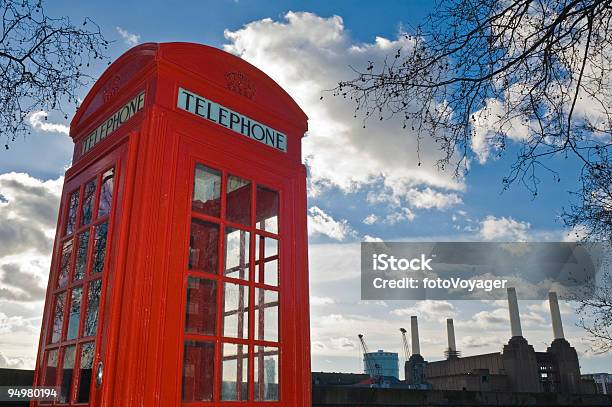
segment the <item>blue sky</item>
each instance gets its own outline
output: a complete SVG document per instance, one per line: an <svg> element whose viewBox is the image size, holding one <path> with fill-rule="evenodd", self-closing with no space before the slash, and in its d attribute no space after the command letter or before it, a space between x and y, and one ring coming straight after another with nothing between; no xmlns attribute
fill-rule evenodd
<svg viewBox="0 0 612 407"><path fill-rule="evenodd" d="M417 167L414 140L394 118L362 128L361 120L352 118L352 106L328 95L320 102L320 95L338 80L352 77L347 65L365 66L367 59L380 59L406 43L397 34L413 29L431 9L432 1L397 1L375 2L356 1L262 2L240 0L236 1L195 2L180 7L165 1L132 2L103 2L53 1L46 5L48 15L66 15L76 22L88 16L97 22L108 39L114 40L109 54L112 60L139 42L189 41L212 45L237 54L263 70L290 92L311 118L309 135L304 139L304 160L309 168L309 211L312 312L313 370L354 371L361 369L356 330L363 330L370 347L401 352L399 330L413 312L421 316L422 351L429 360L442 358L444 321L448 315L455 317L459 349L466 355L499 350L510 334L505 303L447 302L364 302L359 300L359 242L368 239L403 240L539 240L560 241L568 236L557 216L576 187L576 163L568 159L553 159L549 164L561 174L561 182L541 171L539 193L536 198L520 184L502 193L502 178L508 173L516 147L511 145L506 158L496 159L486 153L484 163L472 160L470 171L459 179L436 169L437 149L426 142L422 150L422 167ZM6 284L7 265L18 265L25 281L35 281L44 288L49 268L49 250L56 214L54 207L46 208L47 217L32 225L19 200L42 196L50 203L60 195L61 177L70 163L72 145L66 134L67 121L50 111L47 122L31 117L35 132L25 140L17 140L8 152L0 151L0 222L12 222L12 232L34 237L33 226L43 231L47 241L28 242L0 251L1 289L28 291L25 286ZM42 306L40 290L29 290L28 296L0 295L0 317L6 328L0 327L0 365L31 367L35 354ZM540 351L551 341L550 317L542 302L522 302L525 336ZM612 359L590 353L569 306L562 306L567 336L580 353L584 372L604 371ZM7 243L11 235L0 230L0 246ZM105 66L95 66L91 75L99 77Z"/></svg>

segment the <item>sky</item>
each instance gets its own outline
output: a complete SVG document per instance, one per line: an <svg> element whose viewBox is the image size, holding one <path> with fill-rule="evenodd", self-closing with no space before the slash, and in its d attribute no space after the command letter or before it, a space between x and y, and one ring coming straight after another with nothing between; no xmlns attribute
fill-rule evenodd
<svg viewBox="0 0 612 407"><path fill-rule="evenodd" d="M359 299L359 243L367 240L448 241L562 241L572 238L558 217L577 186L577 164L568 159L551 160L550 166L559 172L561 181L546 173L540 174L539 194L535 197L521 184L502 191L502 179L509 171L517 147L511 144L507 155L499 159L481 151L480 159L470 163L470 171L457 179L452 172L439 171L435 164L441 153L425 139L420 151L421 166L417 165L416 140L395 118L364 124L353 116L353 106L327 92L340 80L353 78L351 67L365 67L368 60L381 60L406 44L402 33L412 31L432 9L432 1L308 1L255 2L247 0L182 3L181 8L165 1L149 1L145 4L129 1L83 2L58 0L46 4L47 14L69 16L75 23L91 16L112 43L108 56L113 60L134 45L144 42L189 41L215 46L237 55L264 71L288 91L310 117L308 134L303 140L303 159L308 169L308 208L311 310L312 371L361 371L361 352L356 334L363 333L370 348L402 353L400 327L407 327L410 315L419 315L422 353L427 360L442 359L445 346L445 319L454 317L458 347L464 356L501 350L511 335L505 301L388 301L366 302ZM33 134L12 144L10 151L0 151L0 367L30 368L34 365L63 173L70 165L73 144L68 136L68 120L51 112L37 112L29 117ZM553 338L547 303L540 301L520 301L524 335L537 350L544 350ZM578 351L583 373L608 370L612 357L591 352L569 303L561 306L566 337ZM105 66L95 66L90 74L98 78Z"/></svg>

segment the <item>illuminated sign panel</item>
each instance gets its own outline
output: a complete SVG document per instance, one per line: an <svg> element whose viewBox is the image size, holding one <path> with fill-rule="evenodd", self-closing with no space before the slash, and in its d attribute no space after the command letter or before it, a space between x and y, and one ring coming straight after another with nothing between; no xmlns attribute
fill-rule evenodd
<svg viewBox="0 0 612 407"><path fill-rule="evenodd" d="M283 152L287 152L287 139L286 135L276 130L223 106L187 90L179 87L177 107L181 109L230 129L235 132L265 144Z"/></svg>

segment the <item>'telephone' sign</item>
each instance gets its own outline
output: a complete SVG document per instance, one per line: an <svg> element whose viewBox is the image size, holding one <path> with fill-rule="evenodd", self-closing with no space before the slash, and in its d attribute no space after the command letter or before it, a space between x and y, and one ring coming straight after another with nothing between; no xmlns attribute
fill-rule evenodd
<svg viewBox="0 0 612 407"><path fill-rule="evenodd" d="M250 118L187 90L179 87L177 107L216 123L244 136L248 137L284 152L287 152L287 139L286 135L274 129L260 123Z"/></svg>
<svg viewBox="0 0 612 407"><path fill-rule="evenodd" d="M144 107L145 96L145 92L142 92L135 97L118 110L106 120L83 140L81 154L85 154L90 150L99 142L126 122Z"/></svg>

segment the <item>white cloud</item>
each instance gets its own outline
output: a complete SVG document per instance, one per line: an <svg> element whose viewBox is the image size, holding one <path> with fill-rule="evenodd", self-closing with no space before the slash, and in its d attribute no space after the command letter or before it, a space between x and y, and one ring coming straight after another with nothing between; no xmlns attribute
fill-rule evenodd
<svg viewBox="0 0 612 407"><path fill-rule="evenodd" d="M488 99L485 106L473 115L474 119L473 124L474 134L471 140L471 147L480 163L485 164L491 154L499 150L501 146L497 145L496 135L502 134L511 140L519 141L527 139L530 131L528 122L521 116L516 116L507 121L503 102L497 99Z"/></svg>
<svg viewBox="0 0 612 407"><path fill-rule="evenodd" d="M391 225L401 222L406 221L410 221L414 220L416 216L413 211L408 208L400 208L399 210L390 214L386 216L384 222Z"/></svg>
<svg viewBox="0 0 612 407"><path fill-rule="evenodd" d="M420 319L432 321L445 320L450 317L452 317L456 314L456 310L453 304L447 301L437 300L425 300L417 302L413 307L408 307L395 309L390 312L393 315L401 317L416 316Z"/></svg>
<svg viewBox="0 0 612 407"><path fill-rule="evenodd" d="M502 240L511 241L524 241L528 240L528 233L531 227L530 222L525 222L517 221L510 217L506 218L506 217L497 218L494 216L490 215L480 222L479 236L483 239L489 241L493 240L498 241Z"/></svg>
<svg viewBox="0 0 612 407"><path fill-rule="evenodd" d="M397 194L420 185L441 189L459 191L463 189L462 181L453 178L453 171L439 171L436 162L441 156L438 147L428 138L424 139L420 151L422 165L418 165L419 160L416 136L412 130L403 130L399 118L368 121L364 129L362 120L354 117L354 106L349 100L327 94L320 100L323 91L334 87L339 81L353 78L355 74L350 67L365 67L368 60L381 60L399 48L410 47L411 41L401 36L396 41L378 37L374 43L360 44L353 41L339 16L323 18L311 13L288 12L280 22L269 18L252 22L235 31L224 31L228 42L224 47L226 51L236 54L266 72L293 96L309 117L309 134L303 141L303 149L310 176L310 193L320 192L329 187L336 187L346 192L354 191L362 187L381 187Z"/></svg>
<svg viewBox="0 0 612 407"><path fill-rule="evenodd" d="M371 225L375 223L379 220L378 216L374 214L371 214L364 218L362 222L367 225Z"/></svg>
<svg viewBox="0 0 612 407"><path fill-rule="evenodd" d="M13 369L33 369L35 362L35 358L15 357L11 357L7 356L0 351L0 368Z"/></svg>
<svg viewBox="0 0 612 407"><path fill-rule="evenodd" d="M439 209L446 209L452 206L462 203L462 199L455 193L443 193L429 188L421 189L412 188L406 192L406 196L412 207L428 209L434 208Z"/></svg>
<svg viewBox="0 0 612 407"><path fill-rule="evenodd" d="M362 240L365 242L383 242L383 239L376 237L372 236L365 234Z"/></svg>
<svg viewBox="0 0 612 407"><path fill-rule="evenodd" d="M323 297L311 296L310 299L310 305L313 306L320 306L331 305L335 304L335 300L329 297Z"/></svg>
<svg viewBox="0 0 612 407"><path fill-rule="evenodd" d="M331 338L330 341L333 347L333 348L341 350L351 350L356 348L357 346L354 340L350 339L346 337L339 337L335 338Z"/></svg>
<svg viewBox="0 0 612 407"><path fill-rule="evenodd" d="M310 236L324 235L332 239L340 241L344 240L349 237L355 236L355 233L348 223L348 221L343 219L338 221L329 215L320 208L316 206L314 206L308 209L308 232Z"/></svg>
<svg viewBox="0 0 612 407"><path fill-rule="evenodd" d="M457 326L473 329L477 327L484 330L489 329L510 329L509 312L507 308L498 308L491 310L485 310L477 312L467 321L460 320L456 322ZM522 328L531 327L539 328L547 324L547 320L539 313L526 308L520 312L520 317Z"/></svg>
<svg viewBox="0 0 612 407"><path fill-rule="evenodd" d="M0 367L33 368L36 354L46 284L49 272L52 243L55 230L62 184L62 177L54 180L43 181L22 173L13 173L0 174L0 274L0 350Z"/></svg>
<svg viewBox="0 0 612 407"><path fill-rule="evenodd" d="M126 45L130 46L134 46L138 44L140 41L140 35L128 32L128 31L118 26L116 28L117 31L123 39Z"/></svg>
<svg viewBox="0 0 612 407"><path fill-rule="evenodd" d="M45 132L56 133L67 135L69 134L69 126L59 123L52 123L47 121L48 113L44 111L32 112L28 117L29 122L32 128Z"/></svg>

